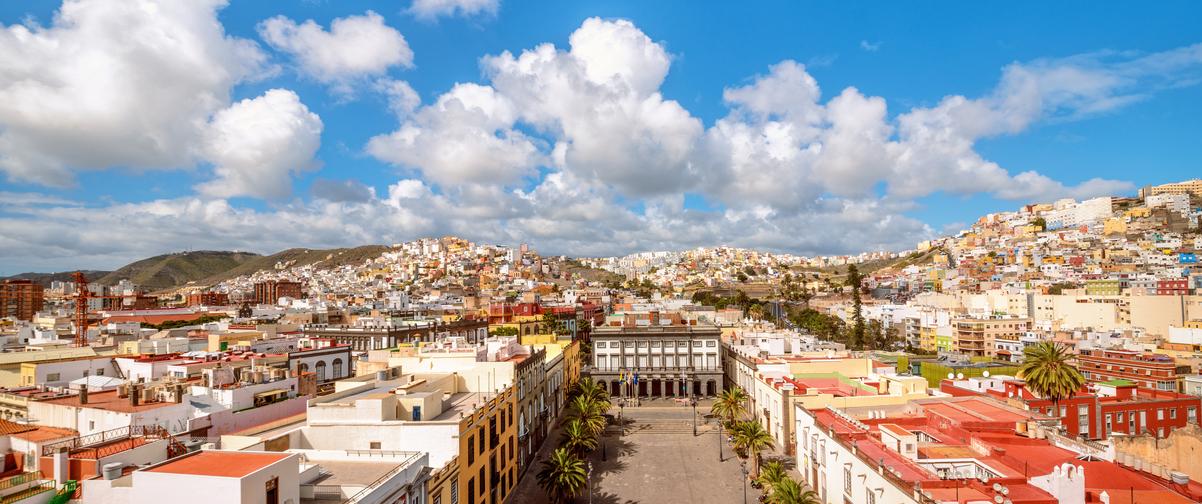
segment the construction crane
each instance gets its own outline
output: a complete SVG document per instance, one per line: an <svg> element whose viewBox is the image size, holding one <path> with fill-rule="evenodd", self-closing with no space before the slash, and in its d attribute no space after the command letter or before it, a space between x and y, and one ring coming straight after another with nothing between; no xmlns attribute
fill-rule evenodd
<svg viewBox="0 0 1202 504"><path fill-rule="evenodd" d="M76 284L77 290L75 304L75 346L82 347L88 346L87 331L89 325L88 314L88 301L91 299L123 299L129 297L134 297L138 294L116 295L95 295L91 294L87 287L88 281L82 272L78 271L73 273L72 277Z"/></svg>

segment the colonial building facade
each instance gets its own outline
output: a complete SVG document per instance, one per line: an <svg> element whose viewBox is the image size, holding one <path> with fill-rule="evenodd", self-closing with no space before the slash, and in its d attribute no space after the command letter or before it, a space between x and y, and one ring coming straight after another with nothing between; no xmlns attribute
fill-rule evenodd
<svg viewBox="0 0 1202 504"><path fill-rule="evenodd" d="M612 395L658 397L716 396L723 388L722 349L720 343L720 330L712 326L663 325L659 326L608 326L597 328L592 332L593 362L590 372L593 379L610 390Z"/></svg>

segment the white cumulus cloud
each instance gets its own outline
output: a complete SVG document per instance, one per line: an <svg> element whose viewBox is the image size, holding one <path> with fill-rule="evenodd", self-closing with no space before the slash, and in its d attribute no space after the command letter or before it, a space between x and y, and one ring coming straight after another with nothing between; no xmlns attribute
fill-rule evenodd
<svg viewBox="0 0 1202 504"><path fill-rule="evenodd" d="M124 167L141 170L187 167L199 161L201 143L211 114L226 107L233 85L263 76L269 71L265 56L254 42L226 35L216 15L225 0L158 2L147 0L66 0L50 25L10 25L0 30L0 156L0 169L9 179L62 187L73 184L75 171Z"/></svg>
<svg viewBox="0 0 1202 504"><path fill-rule="evenodd" d="M332 85L335 91L344 94L352 93L355 82L383 75L391 66L413 67L414 54L403 35L397 30L387 25L383 17L371 10L364 14L333 19L328 32L311 19L299 24L284 16L272 17L259 24L258 30L263 39L274 48L292 56L303 73L323 83Z"/></svg>
<svg viewBox="0 0 1202 504"><path fill-rule="evenodd" d="M313 157L319 147L322 123L319 117L308 109L294 92L282 89L271 89L258 98L243 100L216 114L206 136L204 148L207 157L214 165L216 179L199 185L197 189L204 194L216 197L249 196L271 199L282 199L292 194L291 177L294 173L315 168Z"/></svg>

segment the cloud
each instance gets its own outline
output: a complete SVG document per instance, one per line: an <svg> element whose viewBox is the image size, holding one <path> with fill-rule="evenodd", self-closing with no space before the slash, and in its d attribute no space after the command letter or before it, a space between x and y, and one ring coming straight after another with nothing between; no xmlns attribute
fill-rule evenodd
<svg viewBox="0 0 1202 504"><path fill-rule="evenodd" d="M872 43L866 40L861 40L859 44L860 48L865 51L870 52L876 52L882 47L882 42L878 42Z"/></svg>
<svg viewBox="0 0 1202 504"><path fill-rule="evenodd" d="M427 21L442 17L460 16L467 17L478 15L495 16L499 8L500 0L414 0L408 11L416 17Z"/></svg>
<svg viewBox="0 0 1202 504"><path fill-rule="evenodd" d="M200 193L215 197L250 196L269 199L282 199L292 195L291 175L316 167L313 158L319 145L323 125L319 117L308 110L293 91L273 88L260 97L243 100L216 114L208 131L204 147L206 155L214 164L215 179L196 186Z"/></svg>
<svg viewBox="0 0 1202 504"><path fill-rule="evenodd" d="M258 24L259 35L272 47L293 57L302 73L322 83L331 85L337 93L352 94L354 83L370 78L382 76L389 68L396 66L409 68L413 66L414 53L401 33L386 24L382 16L370 10L363 15L333 19L328 32L311 19L299 24L284 16L275 16Z"/></svg>
<svg viewBox="0 0 1202 504"><path fill-rule="evenodd" d="M50 25L10 25L0 30L0 164L8 179L56 187L73 185L75 171L124 167L137 170L181 168L194 165L201 158L200 145L211 114L228 105L230 89L238 83L263 77L270 72L266 57L253 41L227 36L215 13L226 4L224 0L204 0L164 3L141 0L66 0Z"/></svg>
<svg viewBox="0 0 1202 504"><path fill-rule="evenodd" d="M314 198L337 203L358 203L370 201L375 197L374 189L360 182L353 180L332 180L319 178L312 183L310 190Z"/></svg>
<svg viewBox="0 0 1202 504"><path fill-rule="evenodd" d="M377 159L418 170L429 180L439 184L454 185L477 183L511 184L532 173L542 158L534 141L513 127L517 113L512 102L493 88L476 84L458 84L434 103L419 110L396 132L371 138L366 150Z"/></svg>
<svg viewBox="0 0 1202 504"><path fill-rule="evenodd" d="M71 267L82 261L109 266L178 247L236 248L270 252L292 246L322 247L391 242L451 233L482 242L532 242L544 253L599 255L724 244L808 254L831 254L904 249L941 232L909 216L919 199L935 193L980 194L1023 202L1130 192L1131 182L1101 179L1068 182L1051 178L1035 166L1012 171L975 150L979 140L1021 133L1040 123L1074 121L1116 111L1162 90L1191 84L1202 65L1198 45L1152 54L1108 52L1012 64L1002 68L996 87L980 96L949 95L929 105L891 111L886 100L851 87L826 91L803 64L786 59L722 91L727 113L708 126L661 92L674 58L667 48L627 21L590 18L572 33L565 48L543 43L523 50L483 56L479 82L460 82L423 100L412 87L383 73L361 74L352 80L382 94L397 119L397 128L369 139L366 153L397 168L398 179L381 194L352 180L317 179L308 200L287 198L294 173L312 166L322 124L290 91L278 90L230 105L222 100L189 118L197 123L183 144L190 162L211 162L218 181L200 184L200 196L135 203L83 205L30 196L25 204L0 208L0 263ZM278 200L268 209L239 208L226 199L242 194ZM684 201L704 201L701 210Z"/></svg>

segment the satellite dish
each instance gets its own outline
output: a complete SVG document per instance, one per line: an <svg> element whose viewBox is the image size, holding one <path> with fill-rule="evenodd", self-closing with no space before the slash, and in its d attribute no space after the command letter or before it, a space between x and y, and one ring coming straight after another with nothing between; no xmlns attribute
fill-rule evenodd
<svg viewBox="0 0 1202 504"><path fill-rule="evenodd" d="M982 376L988 378L990 375L991 374L987 371L984 371Z"/></svg>
<svg viewBox="0 0 1202 504"><path fill-rule="evenodd" d="M996 492L1001 492L1002 486L998 483L995 482L992 486L992 489Z"/></svg>
<svg viewBox="0 0 1202 504"><path fill-rule="evenodd" d="M955 377L955 373L951 372L949 372L948 375L948 379L954 379Z"/></svg>
<svg viewBox="0 0 1202 504"><path fill-rule="evenodd" d="M1004 498L1000 495L996 495L994 498L994 502L996 502L998 504L1002 504L1004 500Z"/></svg>
<svg viewBox="0 0 1202 504"><path fill-rule="evenodd" d="M958 379L964 379L964 374L962 373L958 373L957 376Z"/></svg>

